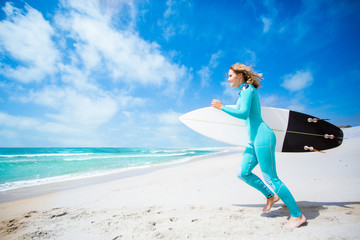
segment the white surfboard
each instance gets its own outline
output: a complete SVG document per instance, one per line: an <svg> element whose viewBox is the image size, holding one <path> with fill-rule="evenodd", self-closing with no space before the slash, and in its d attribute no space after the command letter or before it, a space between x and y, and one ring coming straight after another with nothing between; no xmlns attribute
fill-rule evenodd
<svg viewBox="0 0 360 240"><path fill-rule="evenodd" d="M186 126L205 136L231 145L240 146L246 146L249 141L247 129L243 120L231 116L220 110L211 107L207 107L192 111L181 116L180 119ZM264 107L262 107L262 116L264 121L268 124L271 129L275 129L280 131L274 131L277 139L276 151L281 151L287 126L289 115L289 111L284 109L279 109ZM235 105L228 106L235 108Z"/></svg>
<svg viewBox="0 0 360 240"><path fill-rule="evenodd" d="M318 149L329 149L340 145L342 141L342 131L338 128L327 122L323 121L317 124L308 122L308 118L312 116L284 109L266 107L262 107L262 117L264 121L275 133L277 142L275 151L280 152L302 152L307 151L304 147L307 143L310 146L319 143ZM192 111L183 115L179 118L185 125L197 132L205 136L231 145L240 146L246 146L249 141L247 129L243 120L231 116L220 110L211 107L207 107ZM325 134L331 134L335 131L338 137L333 141L323 139ZM289 122L291 122L290 131L289 130ZM228 106L235 108L235 105ZM331 131L324 133L322 131ZM290 121L290 115L292 120Z"/></svg>

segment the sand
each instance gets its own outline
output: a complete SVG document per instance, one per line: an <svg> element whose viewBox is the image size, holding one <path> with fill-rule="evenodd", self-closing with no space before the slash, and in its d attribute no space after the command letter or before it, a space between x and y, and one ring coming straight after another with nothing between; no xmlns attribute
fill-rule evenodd
<svg viewBox="0 0 360 240"><path fill-rule="evenodd" d="M274 205L271 211L265 214L261 213L266 199L259 193L236 177L237 169L241 159L242 149L231 149L225 154L214 155L184 164L157 169L139 174L130 174L125 177L113 177L106 181L88 180L89 184L81 184L75 181L66 184L74 187L58 188L53 191L44 191L44 186L30 189L20 189L15 192L9 192L9 198L0 205L0 239L185 239L360 239L360 158L360 127L344 130L347 138L339 148L329 150L325 153L277 153L277 168L279 176L293 194L301 210L309 221L298 229L289 229L284 226L289 216L286 206L280 201ZM12 196L23 199L10 201ZM254 172L261 176L258 166Z"/></svg>

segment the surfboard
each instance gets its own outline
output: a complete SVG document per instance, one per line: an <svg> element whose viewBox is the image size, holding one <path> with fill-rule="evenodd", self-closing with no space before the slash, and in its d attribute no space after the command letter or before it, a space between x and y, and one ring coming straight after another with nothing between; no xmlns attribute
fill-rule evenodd
<svg viewBox="0 0 360 240"><path fill-rule="evenodd" d="M277 108L266 107L262 107L262 117L264 121L275 133L277 142L275 151L280 152L299 152L322 151L340 146L343 140L343 133L341 129L326 121L328 119L321 119L302 113L290 110ZM210 107L206 107L189 112L183 115L179 118L184 124L193 130L205 136L227 144L238 146L247 146L249 139L247 129L243 120L231 116L220 110ZM235 105L228 106L235 108Z"/></svg>

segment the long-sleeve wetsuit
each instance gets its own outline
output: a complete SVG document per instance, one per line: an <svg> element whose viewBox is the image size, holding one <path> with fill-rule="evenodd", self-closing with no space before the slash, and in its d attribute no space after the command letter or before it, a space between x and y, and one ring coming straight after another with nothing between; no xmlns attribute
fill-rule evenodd
<svg viewBox="0 0 360 240"><path fill-rule="evenodd" d="M274 195L274 194L263 182L259 177L252 173L255 166L259 163L264 178L267 183L287 206L290 212L292 217L299 217L301 213L291 193L282 181L277 176L275 160L275 152L276 138L274 132L262 121L260 103L257 91L251 84L244 83L238 88L240 89L239 98L236 105L236 109L226 106L222 107L222 111L236 117L244 120L249 134L249 143L244 152L238 172L238 177L261 192L268 198Z"/></svg>

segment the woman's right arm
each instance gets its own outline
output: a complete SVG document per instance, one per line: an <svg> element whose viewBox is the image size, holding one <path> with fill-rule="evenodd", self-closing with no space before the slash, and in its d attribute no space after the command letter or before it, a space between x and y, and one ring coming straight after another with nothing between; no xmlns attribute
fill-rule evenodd
<svg viewBox="0 0 360 240"><path fill-rule="evenodd" d="M241 100L240 108L235 109L227 106L223 106L221 109L221 110L230 115L237 118L242 119L247 119L250 113L252 99L254 91L255 90L251 87L249 87L241 92L241 97L240 102Z"/></svg>

